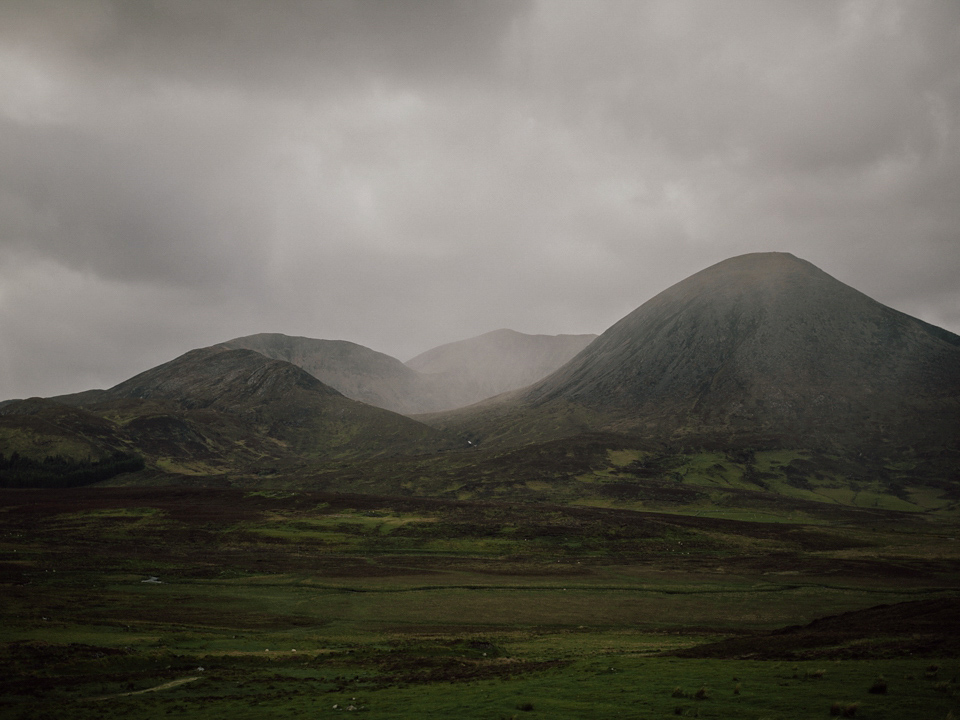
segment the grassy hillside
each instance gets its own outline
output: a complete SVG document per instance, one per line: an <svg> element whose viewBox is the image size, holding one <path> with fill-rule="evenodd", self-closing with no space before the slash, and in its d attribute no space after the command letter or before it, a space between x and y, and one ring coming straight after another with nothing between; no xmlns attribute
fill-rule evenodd
<svg viewBox="0 0 960 720"><path fill-rule="evenodd" d="M730 518L781 517L809 517L850 511L928 513L955 517L960 509L959 458L948 453L931 455L899 453L893 458L848 458L805 449L767 451L670 448L630 435L591 433L513 448L481 445L471 450L403 458L377 459L335 469L302 469L278 480L277 487L466 500L484 500L620 508ZM262 478L231 476L232 482L242 487L262 487Z"/></svg>

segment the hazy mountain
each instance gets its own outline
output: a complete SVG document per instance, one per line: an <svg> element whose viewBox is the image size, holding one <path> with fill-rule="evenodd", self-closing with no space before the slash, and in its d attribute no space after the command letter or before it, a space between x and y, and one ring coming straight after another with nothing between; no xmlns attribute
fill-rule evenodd
<svg viewBox="0 0 960 720"><path fill-rule="evenodd" d="M960 421L960 337L880 304L789 253L743 255L707 268L654 297L603 333L573 360L529 389L509 399L436 419L438 423L472 430L487 437L519 431L547 436L603 427L666 439L699 438L732 444L870 447L885 443L957 444Z"/></svg>
<svg viewBox="0 0 960 720"><path fill-rule="evenodd" d="M597 335L530 335L507 329L500 329L469 339L438 346L407 361L406 365L447 389L447 409L468 405L498 394L527 386L547 376L568 361L595 339Z"/></svg>
<svg viewBox="0 0 960 720"><path fill-rule="evenodd" d="M735 257L695 274L642 305L576 353L583 337L542 338L501 331L437 348L410 362L425 373L353 344L269 335L238 339L260 350L216 346L191 352L110 388L47 400L12 401L0 406L0 454L102 458L130 452L145 457L149 471L235 478L274 475L283 483L317 482L345 490L519 498L535 492L540 499L650 496L650 502L701 492L677 485L686 477L719 482L731 492L807 493L802 499L821 502L818 487L830 492L868 482L896 501L922 507L923 492L947 493L938 502L953 502L960 431L960 337L883 306L791 254L775 253ZM399 402L417 386L421 403L487 393L520 381L567 354L575 355L559 369L535 383L458 410L428 416L431 426L351 399L290 361L267 357L262 351L290 358L364 392L363 377ZM708 466L699 466L702 449L712 454Z"/></svg>
<svg viewBox="0 0 960 720"><path fill-rule="evenodd" d="M509 330L498 330L478 337L441 346L425 352L405 364L392 357L351 342L294 337L273 333L260 334L234 339L220 344L224 347L253 350L267 357L291 362L350 398L407 415L440 411L468 405L500 393L526 386L546 376L582 350L595 336L589 335L528 335Z"/></svg>
<svg viewBox="0 0 960 720"><path fill-rule="evenodd" d="M420 378L419 374L395 358L351 342L294 337L276 333L263 333L226 341L221 346L253 350L267 357L292 363L349 398L382 408L405 414L424 413L444 406L433 397L434 391Z"/></svg>

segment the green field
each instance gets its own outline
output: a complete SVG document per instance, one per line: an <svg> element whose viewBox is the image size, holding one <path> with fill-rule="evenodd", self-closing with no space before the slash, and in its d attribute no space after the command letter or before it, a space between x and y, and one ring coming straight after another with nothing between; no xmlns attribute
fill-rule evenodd
<svg viewBox="0 0 960 720"><path fill-rule="evenodd" d="M945 718L960 715L960 576L955 524L934 514L831 506L829 514L805 520L789 511L714 518L700 511L657 513L629 509L228 489L90 488L0 492L0 598L2 602L0 712L3 718L324 717L361 712L372 718L439 717L478 718L817 718L844 715L865 718ZM840 622L781 631L845 612ZM860 612L887 604L879 617Z"/></svg>

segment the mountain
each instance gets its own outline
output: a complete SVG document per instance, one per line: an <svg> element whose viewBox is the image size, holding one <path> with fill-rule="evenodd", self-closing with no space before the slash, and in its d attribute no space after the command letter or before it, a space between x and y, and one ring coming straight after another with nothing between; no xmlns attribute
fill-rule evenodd
<svg viewBox="0 0 960 720"><path fill-rule="evenodd" d="M9 456L16 452L29 457L42 458L50 456L60 456L74 458L97 458L125 449L127 441L119 427L109 420L83 409L40 398L8 401L0 409L0 453Z"/></svg>
<svg viewBox="0 0 960 720"><path fill-rule="evenodd" d="M392 357L351 342L294 337L269 332L222 342L221 347L253 350L269 358L290 362L352 399L407 415L435 412L468 405L498 394L526 386L546 376L582 350L595 336L589 335L529 335L509 330L498 330L481 336L437 347L414 358L405 364Z"/></svg>
<svg viewBox="0 0 960 720"><path fill-rule="evenodd" d="M595 339L597 335L530 335L507 329L500 329L469 339L438 346L407 361L406 365L447 388L447 409L468 405L493 396L527 386L547 376L568 361Z"/></svg>
<svg viewBox="0 0 960 720"><path fill-rule="evenodd" d="M228 348L253 350L269 358L286 361L301 368L314 377L352 399L403 414L412 414L434 410L444 406L434 398L435 391L413 370L395 358L351 342L287 336L279 333L263 333L230 340L220 345Z"/></svg>
<svg viewBox="0 0 960 720"><path fill-rule="evenodd" d="M662 292L616 323L559 370L522 392L505 399L430 420L437 425L473 431L477 437L506 438L512 433L541 438L591 429L615 430L673 442L705 442L736 446L816 447L864 450L893 445L957 446L960 423L960 337L882 305L787 252L737 256L708 268Z"/></svg>
<svg viewBox="0 0 960 720"><path fill-rule="evenodd" d="M351 400L291 363L270 359L250 350L216 347L192 351L108 389L48 400L33 399L6 404L0 417L0 452L16 452L42 458L54 451L79 459L99 459L121 450L143 456L152 470L199 475L251 472L251 468L274 466L315 468L404 453L435 452L453 446L442 433L404 416Z"/></svg>
<svg viewBox="0 0 960 720"><path fill-rule="evenodd" d="M61 465L35 468L36 459L57 455L76 460L73 477L110 472L143 457L147 476L195 476L196 482L275 483L350 491L520 501L608 503L667 508L730 505L805 510L810 505L843 503L882 510L957 511L960 500L960 337L880 304L791 254L765 253L732 258L704 270L662 292L619 321L546 378L464 408L413 419L353 400L289 361L223 345L193 351L111 388L56 398L6 402L0 408L0 472L59 474ZM411 362L426 373L357 346L281 336L253 336L263 349L305 363L332 363L330 348L341 349L340 369L359 384L360 368L374 378L377 362L396 377L447 389L473 382L475 392L490 392L493 382L521 381L506 366L540 341L505 330L428 352ZM547 357L554 338L524 357Z"/></svg>

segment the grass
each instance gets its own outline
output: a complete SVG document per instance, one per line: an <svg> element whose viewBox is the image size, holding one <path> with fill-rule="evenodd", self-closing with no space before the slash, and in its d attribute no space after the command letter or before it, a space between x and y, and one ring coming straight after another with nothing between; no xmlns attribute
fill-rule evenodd
<svg viewBox="0 0 960 720"><path fill-rule="evenodd" d="M820 514L816 506L833 505L887 511L957 515L960 502L955 492L941 482L951 469L915 461L839 457L801 449L751 451L653 450L638 439L624 436L592 434L517 448L484 447L467 452L452 452L433 457L368 463L361 469L350 469L322 476L323 488L377 493L401 491L413 495L477 500L492 499L531 502L550 502L671 512L749 510L790 520L801 516L805 521Z"/></svg>
<svg viewBox="0 0 960 720"><path fill-rule="evenodd" d="M671 655L726 638L746 638L830 614L960 594L952 525L925 521L825 515L814 524L762 522L587 508L259 490L89 488L62 492L8 491L0 493L0 661L7 672L0 683L0 713L4 718L311 717L363 712L367 717L560 718L672 717L753 718L828 717L833 702L863 718L942 717L958 712L960 665L952 653L906 655L906 642L916 654L915 630L874 630L865 637L798 646L802 656L762 661L735 656L696 658Z"/></svg>
<svg viewBox="0 0 960 720"><path fill-rule="evenodd" d="M92 444L86 443L67 433L32 431L28 428L10 424L10 418L7 424L0 424L0 445L8 457L16 452L26 456L42 458L46 456L58 456L79 460L94 460L98 454Z"/></svg>
<svg viewBox="0 0 960 720"><path fill-rule="evenodd" d="M41 697L30 694L6 705L4 717L40 717L44 711L74 718L186 716L193 717L334 717L352 707L372 718L436 717L495 718L530 712L531 717L592 718L694 716L719 718L828 716L833 697L842 717L943 717L956 708L956 702L917 677L918 661L878 661L875 665L898 679L896 692L885 696L870 695L866 689L872 669L857 663L836 663L827 677L814 681L804 679L805 666L745 661L690 661L598 654L570 661L532 662L512 657L478 658L458 653L456 646L440 640L432 644L387 646L380 649L357 647L319 654L298 652L186 657L160 654L139 660L123 654L86 661L72 683L47 688ZM154 693L142 691L166 686Z"/></svg>

